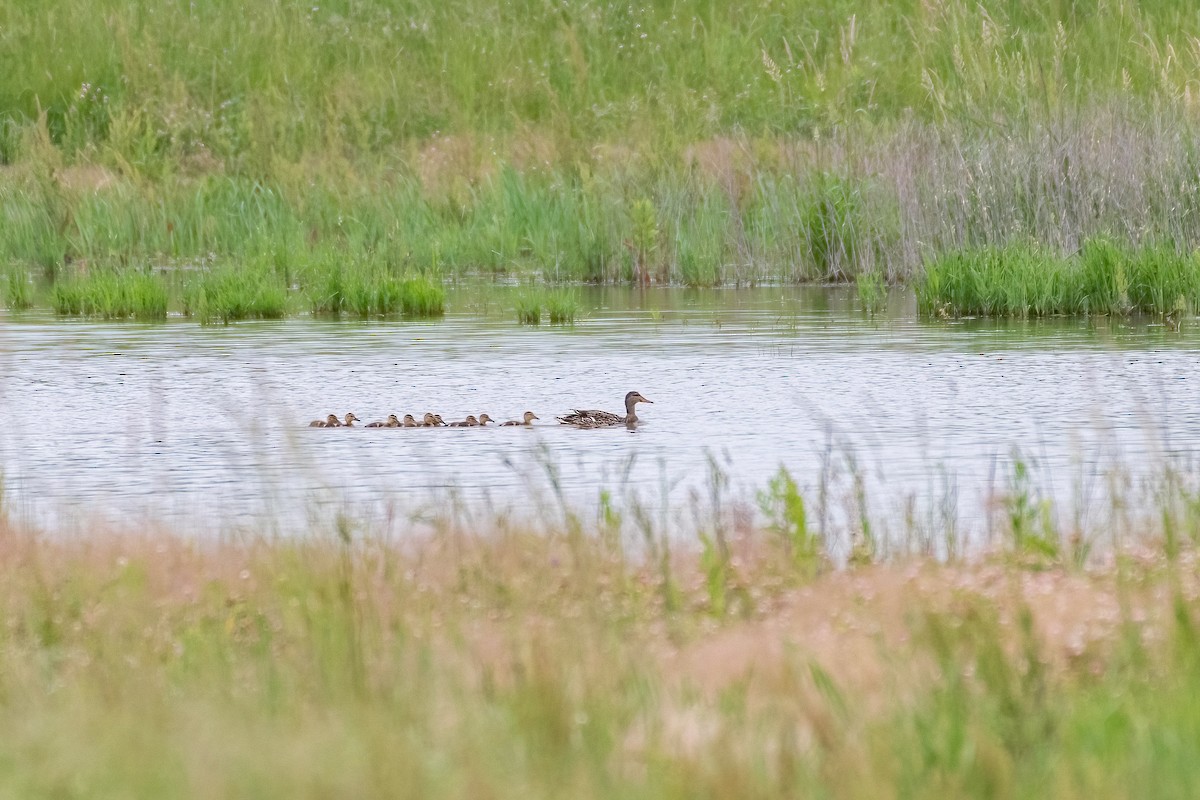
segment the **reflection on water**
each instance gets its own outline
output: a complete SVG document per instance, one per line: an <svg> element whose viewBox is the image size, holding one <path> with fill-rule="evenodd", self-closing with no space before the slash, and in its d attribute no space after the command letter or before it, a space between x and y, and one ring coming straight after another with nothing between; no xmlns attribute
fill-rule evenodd
<svg viewBox="0 0 1200 800"><path fill-rule="evenodd" d="M848 291L781 287L731 290L581 289L585 316L572 329L522 328L515 325L510 289L469 287L451 290L446 319L432 322L299 320L205 328L187 320L151 325L66 322L43 316L10 316L0 323L0 460L9 512L35 520L167 518L174 525L212 531L230 523L269 519L284 533L345 505L364 513L416 513L446 502L448 488L466 501L523 509L562 495L573 503L592 504L603 487L653 503L685 497L706 482L711 458L730 473L734 492L749 498L783 464L808 491L852 492L850 469L861 473L872 507L886 519L913 497L929 500L954 493L963 516L973 517L993 484L1002 483L1014 447L1038 463L1041 477L1068 495L1114 466L1137 472L1170 460L1190 467L1200 440L1200 409L1192 379L1200 331L1172 332L1145 322L929 323L917 321L911 297L896 293L888 317L871 321L856 312ZM352 411L367 421L434 410L449 419L485 412L497 419L515 419L527 409L542 418L532 429L308 429L310 419ZM622 412L622 397L634 389L650 398L638 430L577 430L553 424L554 415L579 406Z"/></svg>

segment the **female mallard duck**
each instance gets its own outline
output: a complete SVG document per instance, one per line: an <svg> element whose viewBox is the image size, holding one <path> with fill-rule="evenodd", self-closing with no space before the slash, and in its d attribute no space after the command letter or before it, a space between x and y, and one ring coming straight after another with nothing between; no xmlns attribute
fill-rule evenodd
<svg viewBox="0 0 1200 800"><path fill-rule="evenodd" d="M361 420L352 413L347 413L343 421L342 426L345 427L353 427L353 423Z"/></svg>
<svg viewBox="0 0 1200 800"><path fill-rule="evenodd" d="M418 423L411 414L406 414L403 419L402 427L417 427L421 426L421 423Z"/></svg>
<svg viewBox="0 0 1200 800"><path fill-rule="evenodd" d="M501 424L501 426L531 426L532 420L539 419L532 411L526 411L523 416L523 420L520 421L516 420L510 420Z"/></svg>
<svg viewBox="0 0 1200 800"><path fill-rule="evenodd" d="M476 417L469 415L465 420L460 422L458 421L449 423L448 427L474 427L480 424Z"/></svg>
<svg viewBox="0 0 1200 800"><path fill-rule="evenodd" d="M401 423L399 419L395 414L391 414L386 421L378 421L367 424L365 427L370 428L388 428L401 427Z"/></svg>
<svg viewBox="0 0 1200 800"><path fill-rule="evenodd" d="M638 392L632 391L626 394L625 401L626 413L623 417L613 413L596 410L575 410L569 414L558 417L560 422L582 428L588 428L607 427L622 424L632 425L638 423L638 418L635 413L635 405L640 402L652 403Z"/></svg>
<svg viewBox="0 0 1200 800"><path fill-rule="evenodd" d="M488 414L484 413L479 416L478 421L478 425L482 427L487 425L490 422L495 422Z"/></svg>
<svg viewBox="0 0 1200 800"><path fill-rule="evenodd" d="M309 427L315 427L319 428L330 427L340 427L342 424L334 414L329 414L325 420L315 420L309 423Z"/></svg>
<svg viewBox="0 0 1200 800"><path fill-rule="evenodd" d="M445 426L447 425L440 414L434 414L433 416L436 424L440 426Z"/></svg>

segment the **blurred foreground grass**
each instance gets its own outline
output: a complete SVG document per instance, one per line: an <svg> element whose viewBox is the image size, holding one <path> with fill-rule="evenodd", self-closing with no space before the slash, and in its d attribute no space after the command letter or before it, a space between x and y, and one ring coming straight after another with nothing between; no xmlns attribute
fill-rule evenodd
<svg viewBox="0 0 1200 800"><path fill-rule="evenodd" d="M1200 789L1200 591L1196 553L1173 533L1080 565L1040 556L1013 532L1012 546L970 563L901 558L882 564L860 560L833 572L782 536L750 530L706 545L634 552L599 530L520 531L499 523L488 531L455 529L401 541L312 536L296 540L197 541L159 533L93 532L84 537L37 535L0 523L0 795L19 797L338 797L585 798L1190 797Z"/></svg>

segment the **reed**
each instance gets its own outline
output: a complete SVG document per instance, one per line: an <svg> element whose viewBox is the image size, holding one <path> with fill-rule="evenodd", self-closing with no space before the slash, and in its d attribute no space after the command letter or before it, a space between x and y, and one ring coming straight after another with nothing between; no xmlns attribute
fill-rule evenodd
<svg viewBox="0 0 1200 800"><path fill-rule="evenodd" d="M0 274L0 297L6 307L15 310L23 310L32 307L33 301L30 278L26 270L19 268L11 268Z"/></svg>
<svg viewBox="0 0 1200 800"><path fill-rule="evenodd" d="M1136 312L1164 315L1191 313L1200 306L1200 260L1194 252L1183 253L1171 245L1152 243L1136 248L1118 246L1105 238L1087 242L1076 255L1058 256L1044 249L1021 246L1006 248L985 248L954 252L930 260L917 290L919 307L923 314L938 316L976 315L1021 317L1097 313L1126 314Z"/></svg>
<svg viewBox="0 0 1200 800"><path fill-rule="evenodd" d="M162 278L141 272L119 272L107 270L97 270L62 279L53 285L51 301L57 314L114 319L154 320L167 318L168 294Z"/></svg>
<svg viewBox="0 0 1200 800"><path fill-rule="evenodd" d="M579 310L580 305L578 295L568 290L550 291L545 296L544 300L548 313L549 322L553 325L573 325Z"/></svg>
<svg viewBox="0 0 1200 800"><path fill-rule="evenodd" d="M535 326L540 324L542 311L542 297L540 292L532 291L528 291L518 294L515 299L516 316L519 323L523 325L531 325Z"/></svg>
<svg viewBox="0 0 1200 800"><path fill-rule="evenodd" d="M371 0L348 7L264 7L233 14L219 4L196 14L107 0L66 0L47 26L38 7L22 0L0 10L2 29L23 32L0 64L0 259L53 279L70 265L182 267L273 252L300 264L333 249L352 262L384 259L392 276L508 273L549 282L647 280L699 285L777 280L845 281L876 270L892 281L918 280L927 261L944 253L1033 242L1062 257L1099 236L1129 247L1167 240L1183 251L1199 242L1194 118L1186 111L1198 55L1180 44L1200 35L1200 21L1171 4L1141 4L1078 14L1035 3L878 4L849 11L833 0L784 4L768 16L748 15L691 0L661 8L584 7L553 15L527 2L510 19L482 6L460 14L417 0L401 20L392 7ZM395 302L368 283L342 313L374 315ZM218 64L199 53L224 52Z"/></svg>
<svg viewBox="0 0 1200 800"><path fill-rule="evenodd" d="M274 274L260 270L244 270L224 265L193 274L186 280L182 295L183 312L204 324L219 322L224 324L245 319L278 319L287 315L290 307L287 289Z"/></svg>

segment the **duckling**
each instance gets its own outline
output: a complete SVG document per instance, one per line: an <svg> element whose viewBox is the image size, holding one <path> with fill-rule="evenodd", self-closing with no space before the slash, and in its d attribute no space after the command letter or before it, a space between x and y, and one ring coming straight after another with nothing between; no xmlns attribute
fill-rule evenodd
<svg viewBox="0 0 1200 800"><path fill-rule="evenodd" d="M361 420L352 413L347 413L341 426L346 427L353 427L353 423Z"/></svg>
<svg viewBox="0 0 1200 800"><path fill-rule="evenodd" d="M490 422L495 422L488 414L484 413L479 416L478 421L479 426L484 427Z"/></svg>
<svg viewBox="0 0 1200 800"><path fill-rule="evenodd" d="M523 416L523 420L520 421L516 420L510 420L501 424L501 426L531 426L532 420L539 419L532 411L526 411Z"/></svg>
<svg viewBox="0 0 1200 800"><path fill-rule="evenodd" d="M447 425L440 414L433 414L434 418L437 425L443 426Z"/></svg>
<svg viewBox="0 0 1200 800"><path fill-rule="evenodd" d="M340 427L341 423L335 414L329 414L325 420L315 420L309 423L309 427L323 428L326 427Z"/></svg>
<svg viewBox="0 0 1200 800"><path fill-rule="evenodd" d="M439 425L439 416L428 412L424 414L422 427L434 427Z"/></svg>
<svg viewBox="0 0 1200 800"><path fill-rule="evenodd" d="M463 421L449 423L448 427L474 427L480 424L476 417L470 415Z"/></svg>
<svg viewBox="0 0 1200 800"><path fill-rule="evenodd" d="M418 423L411 414L406 414L403 419L402 426L405 427L420 427L422 423Z"/></svg>
<svg viewBox="0 0 1200 800"><path fill-rule="evenodd" d="M625 398L626 413L624 417L610 412L595 410L575 410L571 413L558 417L559 422L582 428L591 428L615 426L620 424L635 425L639 420L634 411L635 405L639 402L652 403L637 391L628 392Z"/></svg>
<svg viewBox="0 0 1200 800"><path fill-rule="evenodd" d="M398 418L395 414L391 414L386 421L378 421L367 424L365 427L370 428L392 428L401 426L400 420Z"/></svg>

